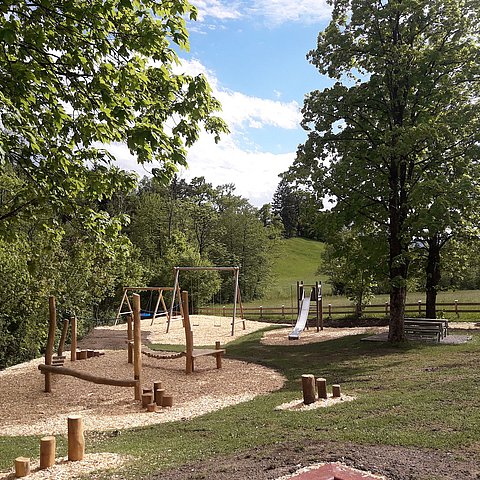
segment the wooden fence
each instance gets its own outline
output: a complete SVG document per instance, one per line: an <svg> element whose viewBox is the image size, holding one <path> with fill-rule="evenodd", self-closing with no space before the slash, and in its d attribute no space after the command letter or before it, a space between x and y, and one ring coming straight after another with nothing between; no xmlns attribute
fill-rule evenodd
<svg viewBox="0 0 480 480"><path fill-rule="evenodd" d="M296 319L297 313L297 306L293 307L283 305L279 307L266 307L262 306L254 307L243 307L243 312L244 318L252 320L264 320L286 322ZM480 313L480 303L466 303L455 301L449 303L441 302L436 304L437 308L437 312L442 312L446 314L454 314L458 317L463 313ZM355 305L335 305L323 303L323 314L324 318L329 318L355 315L356 311ZM199 307L196 313L205 315L226 316L232 316L234 310L229 306L208 306L204 307ZM363 311L363 315L389 316L390 306L387 302L382 304L375 304L367 305ZM406 304L405 313L415 315L425 315L425 304L420 299L418 302ZM311 305L310 315L313 319L315 315L315 304Z"/></svg>

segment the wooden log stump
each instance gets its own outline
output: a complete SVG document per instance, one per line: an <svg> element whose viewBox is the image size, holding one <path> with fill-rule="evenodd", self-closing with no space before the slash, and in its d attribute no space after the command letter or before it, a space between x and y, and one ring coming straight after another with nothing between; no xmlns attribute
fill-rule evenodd
<svg viewBox="0 0 480 480"><path fill-rule="evenodd" d="M324 378L317 378L316 381L318 396L319 399L327 399L328 395L327 394L327 388L326 379Z"/></svg>
<svg viewBox="0 0 480 480"><path fill-rule="evenodd" d="M91 358L94 357L95 353L93 349L87 349L87 358Z"/></svg>
<svg viewBox="0 0 480 480"><path fill-rule="evenodd" d="M307 405L314 403L316 399L315 386L315 379L314 375L308 374L304 374L302 377L302 385L304 404Z"/></svg>
<svg viewBox="0 0 480 480"><path fill-rule="evenodd" d="M160 381L155 381L153 385L153 390L154 396L156 391L162 389L162 382Z"/></svg>
<svg viewBox="0 0 480 480"><path fill-rule="evenodd" d="M56 449L56 440L55 436L47 436L40 439L40 469L45 469L50 467L55 464Z"/></svg>
<svg viewBox="0 0 480 480"><path fill-rule="evenodd" d="M155 412L157 407L157 405L154 401L153 403L149 403L147 406L147 411L150 412Z"/></svg>
<svg viewBox="0 0 480 480"><path fill-rule="evenodd" d="M155 398L154 396L155 402L158 406L163 406L163 397L165 393L165 389L157 389L155 392Z"/></svg>
<svg viewBox="0 0 480 480"><path fill-rule="evenodd" d="M83 420L81 416L77 415L70 415L67 420L68 422L68 460L73 461L79 461L83 460L85 451L85 443L83 429Z"/></svg>
<svg viewBox="0 0 480 480"><path fill-rule="evenodd" d="M341 388L339 384L334 384L336 385L332 385L332 396L335 398L340 398L341 396Z"/></svg>
<svg viewBox="0 0 480 480"><path fill-rule="evenodd" d="M87 350L81 350L77 352L76 356L77 360L83 360L88 358L88 355Z"/></svg>
<svg viewBox="0 0 480 480"><path fill-rule="evenodd" d="M162 407L172 407L173 405L173 395L169 394L163 394L162 401Z"/></svg>
<svg viewBox="0 0 480 480"><path fill-rule="evenodd" d="M150 391L146 393L143 393L141 397L142 405L143 408L147 408L147 406L153 402L153 393L150 389Z"/></svg>
<svg viewBox="0 0 480 480"><path fill-rule="evenodd" d="M15 460L15 477L18 478L24 477L30 474L30 458L26 457L17 457Z"/></svg>

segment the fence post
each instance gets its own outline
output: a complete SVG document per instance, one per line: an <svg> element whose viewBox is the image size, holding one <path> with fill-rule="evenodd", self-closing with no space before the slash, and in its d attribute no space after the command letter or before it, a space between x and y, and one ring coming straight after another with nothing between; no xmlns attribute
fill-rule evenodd
<svg viewBox="0 0 480 480"><path fill-rule="evenodd" d="M388 316L389 312L389 302L385 302L385 315Z"/></svg>
<svg viewBox="0 0 480 480"><path fill-rule="evenodd" d="M223 306L223 315L225 318L226 314L226 306Z"/></svg>
<svg viewBox="0 0 480 480"><path fill-rule="evenodd" d="M458 300L454 300L455 308L455 313L458 319L459 316L458 305Z"/></svg>
<svg viewBox="0 0 480 480"><path fill-rule="evenodd" d="M422 301L420 300L418 300L418 312L421 316L422 310Z"/></svg>
<svg viewBox="0 0 480 480"><path fill-rule="evenodd" d="M286 306L282 305L282 319L285 320L285 307Z"/></svg>
<svg viewBox="0 0 480 480"><path fill-rule="evenodd" d="M260 319L263 319L263 306L260 306Z"/></svg>
<svg viewBox="0 0 480 480"><path fill-rule="evenodd" d="M328 305L328 314L330 321L332 318L332 305L330 302Z"/></svg>

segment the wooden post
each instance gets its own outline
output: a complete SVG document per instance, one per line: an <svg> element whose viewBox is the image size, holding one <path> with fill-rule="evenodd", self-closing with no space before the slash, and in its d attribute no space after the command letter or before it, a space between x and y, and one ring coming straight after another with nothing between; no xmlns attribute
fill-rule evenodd
<svg viewBox="0 0 480 480"><path fill-rule="evenodd" d="M133 364L133 336L132 319L131 315L128 315L127 318L127 361L129 364Z"/></svg>
<svg viewBox="0 0 480 480"><path fill-rule="evenodd" d="M142 407L146 408L147 406L153 402L154 398L153 392L150 389L150 391L143 393L141 397L142 403Z"/></svg>
<svg viewBox="0 0 480 480"><path fill-rule="evenodd" d="M246 322L244 313L244 309L241 296L241 291L239 287L238 290L238 294L237 292L238 298L237 302L240 310L240 314L242 322L242 329L245 330L246 330Z"/></svg>
<svg viewBox="0 0 480 480"><path fill-rule="evenodd" d="M216 356L216 365L217 369L220 369L222 366L222 354L220 353L219 352ZM216 341L215 344L215 348L216 350L220 350L221 348L220 341Z"/></svg>
<svg viewBox="0 0 480 480"><path fill-rule="evenodd" d="M162 388L162 382L160 381L155 381L153 385L153 390L154 400L155 398L156 392Z"/></svg>
<svg viewBox="0 0 480 480"><path fill-rule="evenodd" d="M296 288L297 306L297 316L300 312L300 283L298 280L296 283Z"/></svg>
<svg viewBox="0 0 480 480"><path fill-rule="evenodd" d="M182 302L179 289L179 273L180 271L178 267L174 267L174 271L175 275L173 290L172 296L172 300L169 314L167 318L167 326L166 333L170 332L169 331L171 319L173 315L173 312L175 300L175 299L178 294L178 300L181 305ZM182 307L181 308L181 314L183 318L183 316Z"/></svg>
<svg viewBox="0 0 480 480"><path fill-rule="evenodd" d="M73 461L79 461L83 460L85 451L85 443L83 431L83 420L81 416L77 415L71 415L67 417L68 433L68 460Z"/></svg>
<svg viewBox="0 0 480 480"><path fill-rule="evenodd" d="M308 374L304 374L302 377L302 385L304 402L305 406L315 402L316 398L315 391L315 380L314 375Z"/></svg>
<svg viewBox="0 0 480 480"><path fill-rule="evenodd" d="M323 320L323 299L322 284L323 283L319 282L319 306L320 324L320 328L323 332L324 327Z"/></svg>
<svg viewBox="0 0 480 480"><path fill-rule="evenodd" d="M55 436L47 436L40 439L40 469L45 469L50 467L55 464L56 449L56 440Z"/></svg>
<svg viewBox="0 0 480 480"><path fill-rule="evenodd" d="M332 396L335 398L340 398L341 396L341 388L339 384L334 384L336 385L332 385Z"/></svg>
<svg viewBox="0 0 480 480"><path fill-rule="evenodd" d="M55 337L56 323L56 305L54 296L49 296L49 326L47 344L45 358L45 365L52 365L54 344ZM51 392L51 373L45 372L45 392Z"/></svg>
<svg viewBox="0 0 480 480"><path fill-rule="evenodd" d="M137 383L135 387L135 400L141 400L142 385L142 365L141 342L141 328L140 305L140 295L136 294L133 294L134 329L134 378Z"/></svg>
<svg viewBox="0 0 480 480"><path fill-rule="evenodd" d="M64 347L68 329L69 321L68 319L64 319L63 322L61 337L58 348L57 352L58 356L62 356L63 354Z"/></svg>
<svg viewBox="0 0 480 480"><path fill-rule="evenodd" d="M71 325L71 360L73 363L76 359L77 341L77 320L75 316L70 318L72 319L70 321Z"/></svg>
<svg viewBox="0 0 480 480"><path fill-rule="evenodd" d="M18 478L24 477L29 475L30 473L30 458L26 457L17 457L15 460L15 477Z"/></svg>
<svg viewBox="0 0 480 480"><path fill-rule="evenodd" d="M318 393L318 398L321 399L327 399L327 388L326 379L324 378L318 378L317 377L316 382Z"/></svg>
<svg viewBox="0 0 480 480"><path fill-rule="evenodd" d="M184 324L186 339L186 373L188 374L192 373L194 369L193 348L193 333L191 329L190 322L188 304L188 291L183 291L181 295L181 301L183 306L184 320Z"/></svg>
<svg viewBox="0 0 480 480"><path fill-rule="evenodd" d="M150 403L146 406L148 412L155 412L157 408L157 404L154 402Z"/></svg>
<svg viewBox="0 0 480 480"><path fill-rule="evenodd" d="M163 389L157 389L154 394L154 399L157 406L162 406L163 400L163 396L165 392L165 390Z"/></svg>
<svg viewBox="0 0 480 480"><path fill-rule="evenodd" d="M422 310L422 301L420 300L418 300L418 312L421 316Z"/></svg>
<svg viewBox="0 0 480 480"><path fill-rule="evenodd" d="M458 300L454 300L455 308L455 314L457 317L457 318L459 317L458 308Z"/></svg>
<svg viewBox="0 0 480 480"><path fill-rule="evenodd" d="M162 407L172 407L173 405L173 395L169 394L165 395L164 393L162 400Z"/></svg>
<svg viewBox="0 0 480 480"><path fill-rule="evenodd" d="M389 302L385 302L385 315L388 316L389 310Z"/></svg>
<svg viewBox="0 0 480 480"><path fill-rule="evenodd" d="M282 319L285 320L285 306L286 305L282 304Z"/></svg>
<svg viewBox="0 0 480 480"><path fill-rule="evenodd" d="M332 318L332 305L330 302L328 305L328 314L330 321Z"/></svg>

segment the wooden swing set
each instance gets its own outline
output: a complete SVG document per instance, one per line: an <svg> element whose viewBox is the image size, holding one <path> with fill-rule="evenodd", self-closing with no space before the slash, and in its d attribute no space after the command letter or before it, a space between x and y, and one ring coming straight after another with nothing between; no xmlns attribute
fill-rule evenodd
<svg viewBox="0 0 480 480"><path fill-rule="evenodd" d="M181 271L232 271L234 278L234 295L233 310L231 326L231 335L234 336L235 322L237 315L237 304L240 307L241 319L243 323L243 330L246 329L245 319L243 317L243 308L241 300L241 295L239 285L239 273L240 267L237 266L233 267L211 266L213 267L201 266L179 267L174 267L174 282L172 300L169 313L167 316L167 333L169 332L170 324L173 317L173 314L176 298L180 305L182 321L185 317L184 312L185 308L182 304L179 282L179 276Z"/></svg>
<svg viewBox="0 0 480 480"><path fill-rule="evenodd" d="M122 299L115 318L115 325L117 325L118 321L124 316L132 315L133 309L129 297L129 295L135 292L139 292L146 291L150 292L150 299L148 303L147 309L141 310L141 319L151 319L151 326L156 319L165 316L168 324L170 315L163 296L163 292L168 291L173 291L173 287L124 287ZM154 292L157 292L157 297L154 308L151 308ZM180 295L180 291L178 291L178 295ZM182 318L183 316L183 310L182 313Z"/></svg>

